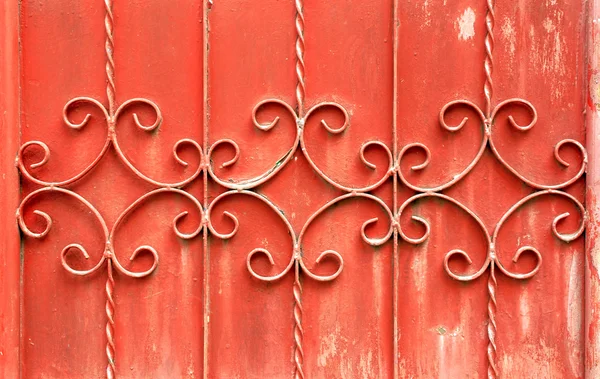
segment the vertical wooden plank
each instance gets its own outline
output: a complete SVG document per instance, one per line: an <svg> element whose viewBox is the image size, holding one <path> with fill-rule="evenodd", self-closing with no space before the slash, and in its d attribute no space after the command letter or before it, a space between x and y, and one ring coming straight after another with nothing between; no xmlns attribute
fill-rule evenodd
<svg viewBox="0 0 600 379"><path fill-rule="evenodd" d="M210 219L216 232L229 233L232 229L232 223L224 214L225 210L239 219L239 230L232 239L220 240L213 232L209 238L210 250L210 292L206 298L210 305L207 358L209 366L207 378L267 378L292 377L294 367L293 360L292 276L288 275L275 283L264 283L251 276L246 267L246 258L254 248L263 247L272 252L275 263L273 271L279 271L289 262L292 246L288 232L277 213L259 200L243 194L231 196L219 202L215 198L225 189L212 181L210 185L209 200L215 205ZM208 13L210 25L207 67L209 78L208 88L209 132L209 143L214 147L219 139L228 138L239 144L240 152L239 161L223 169L221 165L233 157L233 149L226 144L218 148L210 158L219 176L231 180L253 177L266 170L292 145L295 128L289 117L282 116L280 123L269 132L260 131L252 123L252 109L261 100L271 97L280 97L293 105L295 84L294 67L294 25L295 9L292 1L267 1L236 0L232 1L215 1ZM267 263L261 268L268 269L268 261L260 256L257 263ZM272 181L280 180L278 175Z"/></svg>
<svg viewBox="0 0 600 379"><path fill-rule="evenodd" d="M496 34L494 54L494 80L496 101L517 97L530 101L539 113L537 123L528 132L518 132L499 117L494 130L496 147L509 163L527 177L539 183L556 184L574 176L581 166L584 158L573 145L560 148L559 154L570 163L569 167L559 165L552 152L561 140L571 139L584 143L584 85L585 50L582 44L585 39L585 8L580 0L555 2L496 2ZM538 273L528 280L519 281L498 273L497 308L497 354L500 377L552 377L581 378L584 374L583 358L585 342L583 338L584 254L584 238L579 238L569 243L562 241L551 232L552 219L563 212L569 212L571 217L558 224L558 231L573 233L584 219L574 206L554 196L545 196L523 206L502 228L497 245L498 257L510 270L524 272L533 265L533 256L525 254L517 264L511 260L518 248L529 245L538 249L544 259ZM582 202L584 198L584 181L580 180L562 189Z"/></svg>
<svg viewBox="0 0 600 379"><path fill-rule="evenodd" d="M598 271L600 264L600 246L598 246L600 214L600 204L597 198L600 188L600 48L600 0L591 0L588 5L587 54L587 72L588 88L586 110L586 123L587 127L586 142L589 157L586 187L586 204L588 219L586 242L585 269L585 328L584 337L586 342L585 365L585 378L595 378L600 376L600 334L597 329L600 324L600 276Z"/></svg>
<svg viewBox="0 0 600 379"><path fill-rule="evenodd" d="M398 329L398 378L471 378L484 377L487 370L486 305L488 301L486 287L487 275L467 285L450 278L443 268L444 257L451 249L460 248L468 252L473 260L472 267L481 267L486 252L483 233L475 221L453 204L439 199L423 200L415 206L401 211L400 223L404 232L414 239L422 236L425 231L411 216L418 216L428 221L431 227L430 237L421 244L413 245L400 238L398 248L398 300L396 306ZM481 126L474 122L465 126L463 133L448 133L439 124L440 109L449 101L464 98L483 105L485 16L485 1L462 0L443 2L399 2L398 15L399 23L397 59L398 64L396 80L398 88L397 105L398 145L399 155L409 144L422 143L431 150L431 163L420 171L411 168L424 162L424 150L415 147L398 159L398 168L410 182L426 187L432 187L447 182L467 166L476 154L482 137ZM465 185L464 181L456 184L455 189L469 207L477 197L486 195L481 183ZM400 182L397 195L399 209L415 192ZM468 22L474 15L473 30L465 30L466 35L462 36L459 22L465 14ZM475 120L475 114L468 114L469 120Z"/></svg>
<svg viewBox="0 0 600 379"><path fill-rule="evenodd" d="M67 377L102 378L112 373L113 359L117 377L201 377L203 361L203 301L202 296L203 262L201 238L179 238L174 231L174 217L184 211L190 213L176 225L179 232L194 234L201 223L200 209L178 190L165 190L145 201L117 225L123 212L154 188L167 186L144 180L116 154L118 134L119 148L139 172L162 183L179 183L183 176L190 179L200 164L200 155L189 140L201 144L204 113L202 98L202 8L200 3L184 1L115 1L110 23L105 22L111 2L90 1L27 1L22 4L21 120L23 141L42 141L48 145L51 155L47 166L36 169L33 175L48 180L72 177L94 158L108 138L112 143L95 168L68 188L89 201L100 213L102 220L114 233L110 246L98 223L89 217L90 211L62 196L44 196L26 205L23 213L27 224L39 232L45 225L30 211L38 209L48 212L54 222L50 231L43 239L25 238L23 260L22 377ZM75 96L89 96L112 108L109 98L116 95L116 105L130 104L128 99L145 98L155 102L164 119L153 133L145 132L135 125L132 113L138 114L143 124L155 118L149 108L130 106L109 130L101 114L93 111L89 125L77 130L68 127L60 115L65 104ZM132 262L131 255L140 246L152 246L160 257L156 270L146 279L132 279L115 265L113 305L108 307L105 291L106 266L102 266L97 274L79 278L61 266L61 250L72 242L87 247L90 258L86 260L75 252L69 252L65 260L79 268L108 256L139 272L149 267L151 255L143 253ZM202 182L198 178L184 189L198 200L202 198ZM112 82L106 59L114 62L115 90L106 95L107 82ZM25 168L42 155L40 150L30 149L23 159ZM38 187L29 180L23 180L23 193ZM106 326L109 312L115 321L111 331ZM106 346L111 340L116 345L110 353ZM174 151L188 166L174 158Z"/></svg>
<svg viewBox="0 0 600 379"><path fill-rule="evenodd" d="M400 171L411 182L421 184L420 192L455 179L470 161L474 168L459 182L443 189L446 200L458 200L472 212L471 221L453 205L438 199L407 209L400 223L412 238L422 237L424 224L412 223L409 216L419 216L430 222L430 236L413 247L408 243L400 245L399 358L400 377L420 376L477 377L488 371L488 377L583 377L582 307L583 303L583 239L566 242L577 237L582 216L576 206L583 197L583 179L569 186L567 178L578 178L584 159L573 141L583 141L582 33L584 19L580 1L546 2L466 1L400 3L399 90L399 138L402 147L421 142L431 150L430 164L419 165L425 161L425 148L416 148L399 158ZM537 112L537 124L529 130L517 130L506 121L509 112L524 123L528 116L516 107L507 108L493 117L464 112L448 113L449 125L457 125L464 119L464 129L451 134L440 126L440 110L452 100L470 101L489 115L489 109L513 98L521 98L533 103ZM514 255L528 245L537 248L544 259L538 274L527 280L514 280L536 267L534 254ZM455 249L465 249L471 259L461 261L455 253L444 271L444 255ZM552 232L552 221L563 212L571 216L558 224L559 233L573 233L571 239ZM449 271L465 273L466 285L448 277ZM519 201L532 193L544 197L525 205ZM565 192L550 193L539 190L551 184ZM482 155L474 160L478 141L483 141ZM561 165L557 155L564 156L568 164ZM482 237L487 233L494 238L486 243ZM494 264L488 266L484 261L486 254ZM483 221L479 228L474 219Z"/></svg>
<svg viewBox="0 0 600 379"><path fill-rule="evenodd" d="M135 214L130 220L131 230L124 225L121 239L123 246L134 240L138 243L122 250L124 255L140 244L149 244L156 248L160 256L158 270L145 280L123 279L117 283L117 323L120 323L118 353L118 378L202 378L204 362L204 300L203 233L190 240L182 240L176 236L171 228L173 217L179 213L174 208L191 213L182 220L181 229L187 232L195 230L201 223L198 213L183 196L165 195L164 199L155 197L140 207L137 220ZM203 146L204 109L202 81L204 76L203 57L203 6L201 1L142 0L138 1L115 2L115 55L117 75L117 91L119 102L140 96L156 101L163 113L164 120L156 133L141 133L124 118L118 132L138 166L158 179L166 181L173 173L180 174L183 166L176 164L172 153L175 142L187 137ZM183 145L179 151L188 162L186 178L201 164L198 152L189 145ZM204 183L201 175L183 189L202 203ZM113 192L98 199L98 203L108 206L126 194ZM145 184L139 181L128 186L128 194ZM122 176L133 177L132 173L126 171Z"/></svg>
<svg viewBox="0 0 600 379"><path fill-rule="evenodd" d="M366 157L377 166L371 170L361 162L359 151L366 143L377 141L392 150L393 77L393 5L391 0L371 0L342 4L335 2L305 2L305 32L306 102L308 106L323 101L334 101L344 107L350 115L349 126L342 134L328 134L318 122L322 118L335 120L333 111L308 121L304 132L306 151L321 170L336 182L348 187L359 188L375 182L384 176L389 163L382 147L373 146L366 150ZM382 208L373 200L356 198L337 203L318 216L308 228L302 241L304 261L310 270L323 274L331 274L335 267L332 260L325 265L316 263L321 251L332 249L342 256L344 264L341 275L329 283L318 282L305 276L303 297L304 357L304 372L307 378L391 378L393 374L393 312L392 308L393 246L391 241L378 247L369 246L361 237L360 228L366 220L377 218L377 222L367 229L367 236L382 238L391 225ZM288 213L295 212L299 220L305 223L314 211L291 198L273 194ZM369 192L392 207L392 180L388 177L385 183ZM308 188L298 187L295 197L307 194L313 198L320 192L330 191L333 186L316 182ZM298 167L295 175L303 178L311 176L313 170ZM342 125L328 121L333 128Z"/></svg>
<svg viewBox="0 0 600 379"><path fill-rule="evenodd" d="M0 151L0 295L0 377L9 378L16 378L20 376L20 355L19 351L20 331L19 311L20 297L20 239L14 215L19 199L19 178L14 165L14 161L19 143L19 58L19 1L5 1L0 3L0 16L2 27L0 35L0 139L2 147Z"/></svg>

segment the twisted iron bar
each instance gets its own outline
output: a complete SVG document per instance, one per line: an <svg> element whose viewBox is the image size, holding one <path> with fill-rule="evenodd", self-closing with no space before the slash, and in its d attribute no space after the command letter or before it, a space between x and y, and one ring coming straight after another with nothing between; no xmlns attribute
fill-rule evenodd
<svg viewBox="0 0 600 379"><path fill-rule="evenodd" d="M496 318L497 306L496 294L497 282L495 274L495 262L491 260L490 267L490 272L487 283L488 295L489 296L487 308L488 318L487 332L488 336L487 356L488 362L488 378L495 378L498 376L497 361L497 348L495 338L497 330Z"/></svg>
<svg viewBox="0 0 600 379"><path fill-rule="evenodd" d="M106 59L107 57L106 67L107 85L106 92L108 100L110 114L114 115L116 111L116 98L115 75L114 50L114 27L113 4L113 0L105 0L105 26L106 36L105 45Z"/></svg>
<svg viewBox="0 0 600 379"><path fill-rule="evenodd" d="M494 144L493 133L493 126L501 109L511 105L525 107L531 115L531 120L528 124L522 125L516 122L512 115L507 116L509 124L517 130L523 132L530 130L537 123L537 111L529 101L518 98L507 99L492 108L493 94L493 62L495 14L494 0L486 0L487 8L485 22L486 27L484 68L485 76L484 90L485 104L485 112L472 102L465 100L455 100L448 103L440 110L439 121L442 128L449 132L457 132L468 122L468 117L464 117L458 125L451 125L446 122L446 113L452 108L461 106L472 109L480 118L484 131L480 146L475 156L465 168L446 182L432 187L424 187L411 183L404 175L400 167L403 156L410 150L415 148L423 150L427 156L423 162L411 167L412 171L424 170L429 164L431 159L431 153L428 147L421 143L410 143L403 148L398 155L394 168L401 182L418 193L407 200L400 207L397 217L398 232L402 239L411 244L420 244L428 238L431 226L425 220L417 216L412 217L413 221L419 223L425 227L426 232L419 238L410 238L402 230L399 219L406 207L410 204L422 198L435 197L442 198L455 204L478 222L488 241L487 257L483 265L476 273L469 275L458 275L449 268L449 259L455 255L462 257L471 265L472 261L467 253L461 250L452 250L445 256L444 267L449 276L459 281L473 281L489 269L489 275L487 283L488 301L488 322L487 331L488 339L487 354L488 366L487 375L489 379L494 379L498 377L496 336L497 332L496 314L497 310L497 282L495 272L496 266L505 275L514 279L528 279L537 273L542 263L542 256L538 250L530 246L523 246L514 254L513 263L517 262L522 253L529 252L535 256L537 262L535 268L524 274L510 272L502 264L496 254L498 232L508 217L529 200L540 196L549 195L562 196L567 198L576 205L581 216L580 227L573 233L566 235L559 233L556 227L557 223L570 215L567 213L561 214L554 219L552 226L553 235L565 242L570 242L582 235L586 221L584 207L578 200L568 193L558 190L563 189L578 180L585 173L587 165L587 151L581 143L572 139L563 139L554 146L554 156L558 163L564 167L571 165L560 155L561 148L566 145L573 145L582 154L582 162L576 174L563 182L555 184L543 184L530 179L509 164L502 156ZM495 157L504 167L523 182L537 191L523 198L510 208L497 223L492 238L479 217L461 203L439 192L453 186L474 169L488 146Z"/></svg>
<svg viewBox="0 0 600 379"><path fill-rule="evenodd" d="M299 118L303 118L304 106L304 102L306 90L305 83L305 73L304 54L305 50L304 31L304 23L303 0L295 0L296 12L296 17L295 22L297 37L295 49L296 51L296 72L297 78L296 95L298 114Z"/></svg>
<svg viewBox="0 0 600 379"><path fill-rule="evenodd" d="M106 331L107 340L106 353L108 361L107 372L107 378L111 379L115 377L116 368L115 363L115 353L114 330L115 320L114 322L115 304L113 297L114 284L112 260L108 260L107 265L107 279L105 287L106 296L107 298L105 308L107 318Z"/></svg>
<svg viewBox="0 0 600 379"><path fill-rule="evenodd" d="M300 275L300 268L297 260L294 264L294 282L293 286L294 304L294 337L295 347L294 352L295 374L294 373L295 379L304 379L303 365L304 359L304 354L302 346L303 337L304 333L302 325L303 308L302 307L302 287Z"/></svg>
<svg viewBox="0 0 600 379"><path fill-rule="evenodd" d="M115 63L114 65L114 40L113 31L114 27L113 4L112 0L105 0L105 28L106 32L105 49L107 59L106 66L107 87L106 91L109 107L110 116L116 113ZM107 374L107 379L113 379L116 373L115 358L114 325L114 318L115 306L113 298L114 286L114 282L112 266L112 262L110 259L107 264L107 269L106 296L107 296L106 307L107 322L106 327L106 335L107 339L106 352L108 361Z"/></svg>
<svg viewBox="0 0 600 379"><path fill-rule="evenodd" d="M484 64L485 78L484 91L486 107L486 116L490 117L492 108L493 88L493 82L492 78L493 70L493 61L494 37L495 11L494 8L494 0L487 0L487 7L485 20L486 30L485 42L484 40L486 54Z"/></svg>
<svg viewBox="0 0 600 379"><path fill-rule="evenodd" d="M297 37L296 44L296 67L297 83L296 90L297 110L298 118L302 118L304 114L305 82L305 74L304 53L305 49L304 34L304 23L303 0L295 0L296 12L296 17L295 21ZM303 335L302 320L302 287L300 275L300 269L297 261L295 264L295 277L293 285L294 303L294 341L295 345L294 352L294 360L295 366L294 375L295 379L304 379L303 365L304 359L304 354L302 346ZM293 152L289 157L293 156Z"/></svg>

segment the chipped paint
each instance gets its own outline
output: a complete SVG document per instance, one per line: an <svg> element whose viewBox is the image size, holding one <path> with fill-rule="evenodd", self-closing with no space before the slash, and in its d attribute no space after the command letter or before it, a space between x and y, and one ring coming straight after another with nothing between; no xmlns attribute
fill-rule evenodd
<svg viewBox="0 0 600 379"><path fill-rule="evenodd" d="M412 279L416 288L419 293L424 293L426 290L427 281L428 263L427 254L420 255L415 253L411 266ZM418 296L418 301L421 302L423 301L422 296Z"/></svg>
<svg viewBox="0 0 600 379"><path fill-rule="evenodd" d="M543 22L544 35L538 36L535 31L534 26L530 26L529 36L532 44L531 53L532 59L536 64L540 66L544 74L552 74L565 75L566 69L564 59L566 52L566 43L562 34L562 29L559 27L562 22L562 12L556 12L556 19L546 18Z"/></svg>
<svg viewBox="0 0 600 379"><path fill-rule="evenodd" d="M567 59L569 55L568 46L566 39L564 35L565 30L564 19L564 12L560 10L556 10L541 23L542 28L536 31L535 26L530 24L529 34L530 52L530 60L535 66L540 68L549 87L549 91L552 101L558 103L564 101L563 96L567 89L566 81L555 80L556 76L563 76L567 74Z"/></svg>
<svg viewBox="0 0 600 379"><path fill-rule="evenodd" d="M424 13L423 21L421 24L421 29L431 26L431 22L432 18L431 12L429 8L429 0L424 0L422 7L423 15Z"/></svg>
<svg viewBox="0 0 600 379"><path fill-rule="evenodd" d="M519 323L522 336L523 335L527 335L529 332L531 324L531 315L529 293L528 291L521 291L519 298Z"/></svg>
<svg viewBox="0 0 600 379"><path fill-rule="evenodd" d="M598 73L594 73L593 75L592 73L589 83L589 92L590 100L597 111L600 110L600 74Z"/></svg>
<svg viewBox="0 0 600 379"><path fill-rule="evenodd" d="M502 355L499 368L505 377L509 377L552 378L556 377L556 374L561 372L559 354L555 347L550 347L544 339L540 339L537 343L529 343L520 345L520 348L510 353Z"/></svg>
<svg viewBox="0 0 600 379"><path fill-rule="evenodd" d="M456 24L458 29L458 39L465 41L471 39L475 36L475 30L474 26L476 18L475 12L469 6L457 20Z"/></svg>
<svg viewBox="0 0 600 379"><path fill-rule="evenodd" d="M555 31L556 29L556 27L553 22L549 17L546 17L542 24L547 33L551 33Z"/></svg>
<svg viewBox="0 0 600 379"><path fill-rule="evenodd" d="M581 362L580 357L583 352L581 348L582 344L583 316L584 311L583 306L583 301L582 297L584 292L582 275L583 257L579 254L574 254L572 257L569 274L568 294L566 304L567 328L568 336L567 344L573 353L569 355L569 363L571 372L578 373L581 369Z"/></svg>
<svg viewBox="0 0 600 379"><path fill-rule="evenodd" d="M503 19L501 30L502 36L504 40L503 44L506 48L509 54L509 59L511 64L514 62L516 50L516 32L514 22L511 18L507 17Z"/></svg>
<svg viewBox="0 0 600 379"><path fill-rule="evenodd" d="M467 349L465 349L464 338L462 327L459 325L454 328L450 328L447 326L439 325L433 330L438 336L438 357L439 363L438 374L440 378L452 378L463 377L464 373L464 366L452 364L452 362L460 362L467 358L468 354Z"/></svg>
<svg viewBox="0 0 600 379"><path fill-rule="evenodd" d="M322 338L320 343L318 356L317 357L317 365L320 367L326 367L329 359L337 356L337 348L339 345L340 333L340 329L339 325L336 325L336 329L332 332Z"/></svg>
<svg viewBox="0 0 600 379"><path fill-rule="evenodd" d="M368 379L372 377L372 375L375 371L373 367L373 353L370 349L362 352L360 356L359 366L360 374L359 378Z"/></svg>

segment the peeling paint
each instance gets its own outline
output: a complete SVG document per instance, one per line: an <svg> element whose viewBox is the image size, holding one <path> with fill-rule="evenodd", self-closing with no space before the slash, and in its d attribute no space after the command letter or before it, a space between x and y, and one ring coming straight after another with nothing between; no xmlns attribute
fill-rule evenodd
<svg viewBox="0 0 600 379"><path fill-rule="evenodd" d="M399 362L398 367L398 371L399 377L404 378L409 378L409 371L407 368L407 363L406 359L400 359ZM411 376L410 376L411 378L413 377Z"/></svg>
<svg viewBox="0 0 600 379"><path fill-rule="evenodd" d="M500 364L500 371L507 377L524 377L551 378L556 377L556 373L561 372L559 355L555 348L549 347L544 339L540 339L539 343L529 344L523 344L512 354L505 354L501 357Z"/></svg>
<svg viewBox="0 0 600 379"><path fill-rule="evenodd" d="M573 254L570 267L568 293L566 306L567 326L567 331L569 336L567 344L573 353L569 355L569 364L572 373L580 373L581 367L581 362L580 358L582 354L581 348L582 344L583 318L584 311L582 298L584 291L582 274L583 258L578 254Z"/></svg>
<svg viewBox="0 0 600 379"><path fill-rule="evenodd" d="M427 271L428 269L427 256L426 254L422 256L416 254L411 265L411 271L416 290L423 294L426 289ZM419 296L419 302L422 302L422 296Z"/></svg>
<svg viewBox="0 0 600 379"><path fill-rule="evenodd" d="M553 79L557 76L564 76L567 72L567 64L566 60L569 54L567 41L563 33L565 27L563 21L564 13L558 9L550 16L546 17L542 23L543 30L541 30L541 34L536 33L534 26L530 26L529 35L531 47L530 48L530 60L536 67L540 67L542 72L547 79L547 83L550 87L550 92L552 96L552 100L557 102L562 101L566 90L566 82Z"/></svg>
<svg viewBox="0 0 600 379"><path fill-rule="evenodd" d="M504 43L508 50L511 65L515 58L516 48L516 32L513 19L507 17L504 20L501 29L502 36L505 41Z"/></svg>
<svg viewBox="0 0 600 379"><path fill-rule="evenodd" d="M546 17L542 24L547 33L551 33L555 31L556 29L556 27L553 22L549 17Z"/></svg>
<svg viewBox="0 0 600 379"><path fill-rule="evenodd" d="M423 3L422 8L423 13L424 11L424 17L423 21L421 25L421 30L422 28L431 26L431 21L432 17L431 16L431 12L429 9L429 0L425 0Z"/></svg>
<svg viewBox="0 0 600 379"><path fill-rule="evenodd" d="M375 371L373 368L372 364L373 360L373 353L371 350L367 350L369 351L363 352L360 356L360 360L359 365L361 377L364 379L369 379Z"/></svg>
<svg viewBox="0 0 600 379"><path fill-rule="evenodd" d="M337 325L335 331L323 337L320 344L319 349L317 360L317 365L320 367L326 367L328 359L335 357L337 354L337 348L339 341L340 329Z"/></svg>
<svg viewBox="0 0 600 379"><path fill-rule="evenodd" d="M475 36L475 31L474 26L476 18L475 13L472 8L468 7L460 17L457 21L457 25L459 33L458 34L458 39L465 41L471 39Z"/></svg>
<svg viewBox="0 0 600 379"><path fill-rule="evenodd" d="M522 335L528 335L531 324L531 315L529 294L526 290L520 293L519 300L519 322Z"/></svg>

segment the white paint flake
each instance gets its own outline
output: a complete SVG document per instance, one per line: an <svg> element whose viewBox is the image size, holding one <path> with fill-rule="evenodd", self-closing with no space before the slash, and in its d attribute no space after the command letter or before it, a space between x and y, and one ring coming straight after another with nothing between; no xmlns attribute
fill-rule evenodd
<svg viewBox="0 0 600 379"><path fill-rule="evenodd" d="M513 21L509 17L505 18L501 28L502 36L506 42L505 46L507 46L511 62L514 61L516 49L516 32Z"/></svg>
<svg viewBox="0 0 600 379"><path fill-rule="evenodd" d="M472 8L468 7L460 17L457 21L458 31L459 29L458 38L459 40L463 40L465 41L473 38L475 35L474 23L476 18L475 13Z"/></svg>

